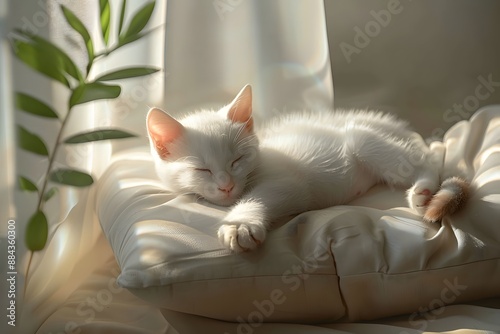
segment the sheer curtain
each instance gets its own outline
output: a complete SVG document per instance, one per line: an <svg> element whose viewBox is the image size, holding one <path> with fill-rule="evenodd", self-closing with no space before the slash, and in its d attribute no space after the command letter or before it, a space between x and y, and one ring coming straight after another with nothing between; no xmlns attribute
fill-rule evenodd
<svg viewBox="0 0 500 334"><path fill-rule="evenodd" d="M124 128L139 135L138 139L90 144L65 149L58 157L59 163L77 167L93 174L96 180L109 163L113 153L134 146L147 146L144 121L148 106L159 105L175 115L202 106L214 106L226 103L248 82L254 86L256 121L294 109L327 108L333 106L333 90L327 41L323 0L292 2L286 0L260 1L226 0L209 1L189 0L157 1L150 27L161 27L142 41L124 48L97 66L94 70L103 71L130 65L148 65L164 69L151 77L122 81L122 96L115 101L84 104L74 111L66 135L95 128L110 126ZM64 188L47 208L50 224L48 246L33 256L27 282L23 278L29 257L26 252L18 253L18 298L25 300L18 310L20 333L62 331L69 321L61 317L73 317L76 324L88 324L75 310L91 291L96 274L117 265L94 216L93 187L83 190ZM9 78L5 77L0 88L2 111L1 153L7 164L7 175L2 174L2 210L16 219L19 245L22 251L24 225L36 205L33 194L22 193L14 189L14 173L18 173L40 179L47 163L28 153L16 150L16 172L12 152L14 123L18 123L38 134L52 147L58 125L15 111L11 105ZM65 49L79 66L83 66L86 54L71 44L72 38L61 15L58 4L62 2L78 15L94 36L98 35L97 0L78 1L52 0L26 3L10 0L8 29L30 25ZM63 89L13 60L13 91L29 92L62 111L67 97ZM121 293L110 306L107 323L126 321L127 299ZM142 0L128 0L129 14L145 4ZM2 43L1 74L7 76L6 51ZM121 0L111 0L112 12L116 16ZM0 29L6 26L2 19L5 8L0 4ZM151 327L154 322L146 316L138 320ZM120 305L120 315L111 308L116 302ZM15 196L15 212L8 203ZM151 317L155 315L150 309L142 308ZM123 326L116 332L129 332Z"/></svg>
<svg viewBox="0 0 500 334"><path fill-rule="evenodd" d="M333 90L325 22L324 3L320 0L290 2L286 0L224 1L169 0L167 13L166 50L165 70L168 75L166 81L166 106L169 112L175 113L203 105L219 105L228 101L248 82L254 87L254 108L257 115L257 121L268 118L273 113L296 109L333 107Z"/></svg>

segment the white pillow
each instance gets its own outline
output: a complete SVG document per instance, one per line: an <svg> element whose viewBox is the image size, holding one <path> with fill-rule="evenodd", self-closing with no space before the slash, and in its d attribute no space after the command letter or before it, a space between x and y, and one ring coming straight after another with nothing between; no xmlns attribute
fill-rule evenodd
<svg viewBox="0 0 500 334"><path fill-rule="evenodd" d="M380 185L350 205L303 213L276 228L257 251L243 254L231 254L220 245L216 236L218 226L227 209L209 204L189 196L175 197L164 190L155 175L152 160L146 147L117 157L99 181L97 209L103 230L111 245L121 270L118 282L139 296L162 308L224 320L242 322L329 322L337 320L366 320L410 312L417 319L416 313L450 304L500 295L500 175L500 106L485 107L468 121L461 122L448 131L443 143L433 143L432 148L441 152L446 169L459 166L469 173L474 189L465 208L458 213L443 220L442 225L424 223L406 207L404 190L392 190Z"/></svg>

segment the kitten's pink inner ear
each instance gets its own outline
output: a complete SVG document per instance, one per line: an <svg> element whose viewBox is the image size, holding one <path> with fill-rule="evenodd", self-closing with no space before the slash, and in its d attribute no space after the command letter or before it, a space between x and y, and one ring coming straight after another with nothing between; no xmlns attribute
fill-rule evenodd
<svg viewBox="0 0 500 334"><path fill-rule="evenodd" d="M160 109L156 108L152 108L148 113L147 118L147 129L152 142L157 152L162 159L168 158L170 152L169 146L170 147L172 142L181 137L184 131L183 125Z"/></svg>
<svg viewBox="0 0 500 334"><path fill-rule="evenodd" d="M246 129L250 131L253 129L252 108L252 90L250 85L246 85L239 93L231 103L229 109L227 116L231 121L241 123L246 123Z"/></svg>

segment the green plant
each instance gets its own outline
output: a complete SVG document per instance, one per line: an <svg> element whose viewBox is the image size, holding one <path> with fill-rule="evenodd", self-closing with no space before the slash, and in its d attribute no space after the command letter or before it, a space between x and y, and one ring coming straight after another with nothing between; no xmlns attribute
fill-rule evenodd
<svg viewBox="0 0 500 334"><path fill-rule="evenodd" d="M64 130L75 106L98 100L117 98L121 92L121 86L108 82L116 80L148 75L160 70L149 67L135 67L118 69L108 73L98 73L91 81L90 73L94 64L127 44L137 41L150 32L144 30L154 10L155 1L148 3L135 13L127 26L125 26L126 0L122 0L117 30L116 44L110 46L111 18L111 8L108 0L99 0L99 9L101 36L105 49L96 53L95 44L85 26L75 14L63 5L59 6L68 24L81 36L84 51L87 55L88 62L85 70L79 69L67 54L60 48L46 39L22 30L15 30L15 35L11 39L12 50L17 58L36 71L67 87L69 94L66 113L58 113L54 109L37 98L25 93L17 92L15 96L17 110L61 122L54 146L49 149L41 137L18 125L18 144L22 149L44 157L48 160L48 166L40 188L26 176L19 176L19 187L23 190L37 193L38 201L35 213L30 217L27 225L25 241L29 250L33 252L44 249L48 236L48 224L44 209L45 203L51 199L60 185L78 187L88 187L94 182L93 177L85 172L71 168L54 168L54 162L61 145L71 145L111 139L131 138L136 135L114 128L93 130L77 134L63 139Z"/></svg>

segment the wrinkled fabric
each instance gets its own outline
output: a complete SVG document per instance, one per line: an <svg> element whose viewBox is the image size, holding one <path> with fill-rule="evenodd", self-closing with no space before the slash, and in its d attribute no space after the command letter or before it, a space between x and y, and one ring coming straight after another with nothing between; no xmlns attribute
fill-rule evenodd
<svg viewBox="0 0 500 334"><path fill-rule="evenodd" d="M438 224L426 224L406 207L405 189L393 189L380 185L349 205L308 212L298 215L269 233L265 243L257 251L234 255L221 247L216 236L217 228L227 209L215 206L191 196L176 197L164 190L155 175L152 160L146 147L116 158L101 179L97 191L97 214L121 270L117 283L161 309L234 322L281 322L300 323L369 320L436 309L449 304L457 304L500 295L500 108L493 106L481 110L468 121L460 122L448 131L442 143L433 143L432 149L442 153L445 172L458 167L471 177L473 191L464 209Z"/></svg>

